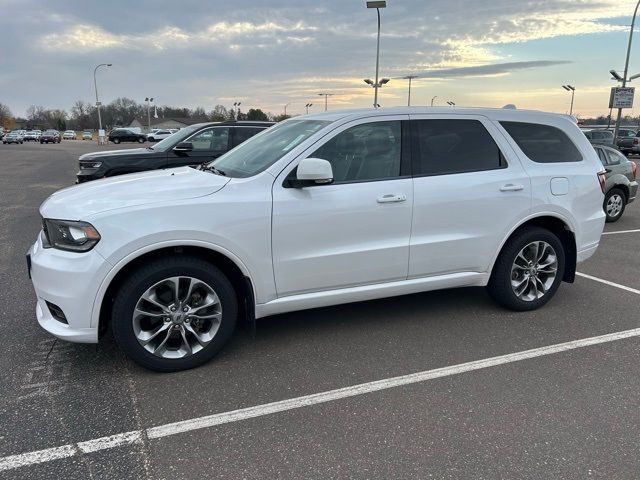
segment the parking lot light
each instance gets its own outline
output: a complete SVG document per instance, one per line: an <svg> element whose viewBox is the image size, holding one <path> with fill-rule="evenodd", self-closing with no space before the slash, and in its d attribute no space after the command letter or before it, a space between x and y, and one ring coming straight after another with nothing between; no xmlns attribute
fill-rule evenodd
<svg viewBox="0 0 640 480"><path fill-rule="evenodd" d="M325 111L327 111L328 107L328 98L329 96L333 96L335 94L329 93L318 93L319 96L324 96L325 98Z"/></svg>
<svg viewBox="0 0 640 480"><path fill-rule="evenodd" d="M411 90L412 80L416 78L419 78L418 75L408 75L400 78L408 80L408 97L407 106L411 106Z"/></svg>
<svg viewBox="0 0 640 480"><path fill-rule="evenodd" d="M377 41L376 60L375 81L373 85L374 91L374 108L377 108L378 104L378 89L381 85L378 80L379 76L379 61L380 39L380 8L386 8L386 1L367 1L366 4L369 9L375 8L377 12Z"/></svg>
<svg viewBox="0 0 640 480"><path fill-rule="evenodd" d="M438 96L436 95L432 97L431 102L431 107L435 106L434 105L434 102L435 100Z"/></svg>
<svg viewBox="0 0 640 480"><path fill-rule="evenodd" d="M96 74L97 70L101 67L105 66L106 67L110 67L113 65L110 63L104 63L97 65L94 69L94 85L96 100L96 105L98 117L99 125L99 133L101 129L102 130L101 118L100 109L100 105L101 105L99 100L98 93Z"/></svg>
<svg viewBox="0 0 640 480"><path fill-rule="evenodd" d="M573 105L574 103L575 87L571 85L567 84L568 85L563 85L562 88L569 92L571 92L571 103L569 115L572 115Z"/></svg>

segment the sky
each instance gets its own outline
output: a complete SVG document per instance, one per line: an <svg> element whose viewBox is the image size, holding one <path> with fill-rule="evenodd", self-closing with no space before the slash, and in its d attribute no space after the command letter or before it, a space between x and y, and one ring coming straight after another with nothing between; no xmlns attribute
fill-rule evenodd
<svg viewBox="0 0 640 480"><path fill-rule="evenodd" d="M168 1L132 0L74 1L0 0L0 30L4 42L0 54L0 103L6 103L15 115L24 115L30 104L69 110L75 100L95 101L93 74L95 65L112 62L113 66L99 69L96 77L102 103L125 96L142 102L149 95L159 105L211 108L241 102L243 111L256 107L274 113L298 114L305 112L305 104L312 103L311 111L324 110L324 100L317 93L331 93L329 109L372 106L374 90L362 80L375 77L376 35L376 10L366 8L366 0L174 0ZM378 92L381 106L407 105L408 82L400 77L413 74L420 77L412 81L412 105L428 105L434 96L436 106L453 100L457 105L499 107L509 103L515 106L564 113L569 112L571 95L561 88L564 83L576 86L574 114L585 117L608 113L609 89L617 83L610 79L609 69L623 70L630 23L636 0L389 0L381 15L380 76L392 79ZM629 76L640 72L640 37L631 55ZM640 114L640 108L624 113Z"/></svg>

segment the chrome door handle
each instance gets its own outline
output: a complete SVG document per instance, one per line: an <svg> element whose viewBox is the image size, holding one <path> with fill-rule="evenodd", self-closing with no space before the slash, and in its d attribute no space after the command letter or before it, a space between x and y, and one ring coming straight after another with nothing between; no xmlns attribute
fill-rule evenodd
<svg viewBox="0 0 640 480"><path fill-rule="evenodd" d="M403 202L407 200L407 198L405 194L386 194L379 197L378 196L377 202L380 203L392 203Z"/></svg>
<svg viewBox="0 0 640 480"><path fill-rule="evenodd" d="M518 184L507 184L500 187L500 191L504 192L513 191L520 191L524 189L524 185Z"/></svg>

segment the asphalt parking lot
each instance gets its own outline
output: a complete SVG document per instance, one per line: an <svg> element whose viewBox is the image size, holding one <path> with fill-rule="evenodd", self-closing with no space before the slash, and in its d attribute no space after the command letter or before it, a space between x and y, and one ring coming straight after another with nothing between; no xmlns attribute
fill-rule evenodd
<svg viewBox="0 0 640 480"><path fill-rule="evenodd" d="M74 182L78 155L99 148L89 142L65 141L59 145L0 145L0 294L2 337L0 352L0 478L136 478L163 479L202 478L488 478L637 478L640 471L640 329L640 203L631 204L619 222L607 225L597 254L578 268L582 274L573 285L564 284L549 305L533 313L513 313L497 307L481 289L448 290L273 316L259 321L255 339L241 330L214 361L198 369L172 374L147 372L125 359L108 335L100 345L78 345L55 341L36 324L34 294L26 273L24 254L40 229L38 206L50 193Z"/></svg>

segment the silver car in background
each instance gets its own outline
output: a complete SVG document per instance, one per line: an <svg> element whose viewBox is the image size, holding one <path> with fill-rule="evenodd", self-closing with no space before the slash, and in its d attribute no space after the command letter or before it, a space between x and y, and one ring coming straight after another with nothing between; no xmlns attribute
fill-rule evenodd
<svg viewBox="0 0 640 480"><path fill-rule="evenodd" d="M605 182L605 197L603 206L606 216L606 222L614 222L620 219L625 209L626 205L634 201L636 197L638 188L637 175L637 164L629 160L621 153L616 149L604 146L594 146L595 149L606 171Z"/></svg>

